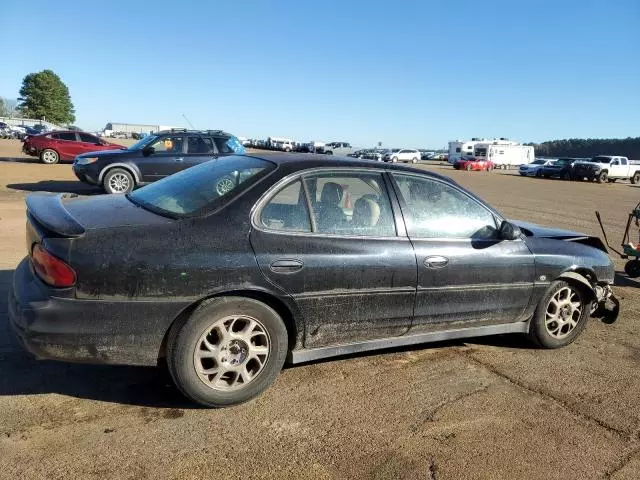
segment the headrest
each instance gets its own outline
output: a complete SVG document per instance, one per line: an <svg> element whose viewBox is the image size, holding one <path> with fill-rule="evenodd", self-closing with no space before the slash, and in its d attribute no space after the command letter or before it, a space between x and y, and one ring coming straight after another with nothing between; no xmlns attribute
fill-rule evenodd
<svg viewBox="0 0 640 480"><path fill-rule="evenodd" d="M355 202L352 219L354 225L362 227L372 227L376 226L380 217L380 207L378 203L370 198L361 197Z"/></svg>
<svg viewBox="0 0 640 480"><path fill-rule="evenodd" d="M336 205L340 204L343 194L343 190L342 186L334 182L328 182L322 187L321 198L321 203Z"/></svg>

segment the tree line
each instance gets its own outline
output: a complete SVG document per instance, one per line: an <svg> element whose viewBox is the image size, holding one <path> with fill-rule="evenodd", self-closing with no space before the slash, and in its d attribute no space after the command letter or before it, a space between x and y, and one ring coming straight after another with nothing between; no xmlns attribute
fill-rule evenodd
<svg viewBox="0 0 640 480"><path fill-rule="evenodd" d="M536 157L572 157L583 158L592 157L598 155L617 155L640 160L640 137L629 137L622 139L575 139L555 140L538 143L530 143L526 145L533 145Z"/></svg>

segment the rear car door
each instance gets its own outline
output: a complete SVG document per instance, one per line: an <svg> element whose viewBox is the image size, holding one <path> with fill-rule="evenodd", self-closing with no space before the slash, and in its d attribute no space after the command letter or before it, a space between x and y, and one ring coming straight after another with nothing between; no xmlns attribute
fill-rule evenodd
<svg viewBox="0 0 640 480"><path fill-rule="evenodd" d="M61 132L50 135L53 140L51 147L58 152L61 160L71 160L75 158L75 156L83 152L75 132Z"/></svg>
<svg viewBox="0 0 640 480"><path fill-rule="evenodd" d="M210 160L216 157L216 149L212 138L208 136L192 135L187 138L186 154L185 154L182 168L188 168Z"/></svg>
<svg viewBox="0 0 640 480"><path fill-rule="evenodd" d="M305 322L305 347L318 347L402 335L409 329L412 319L416 285L416 261L412 246L395 214L399 208L394 197L388 195L388 184L382 172L362 169L322 169L279 183L259 204L254 217L250 238L260 269L267 279L295 300Z"/></svg>
<svg viewBox="0 0 640 480"><path fill-rule="evenodd" d="M143 150L143 156L137 160L138 167L141 173L143 182L152 182L160 179L184 169L186 143L184 135L176 134L168 134L158 138ZM150 151L146 150L150 147Z"/></svg>
<svg viewBox="0 0 640 480"><path fill-rule="evenodd" d="M498 239L496 216L487 207L455 185L435 178L417 174L392 174L407 227L407 231L415 250L418 269L418 283L413 325L411 331L417 333L427 331L516 322L523 315L532 294L535 271L534 257L522 239L508 241Z"/></svg>

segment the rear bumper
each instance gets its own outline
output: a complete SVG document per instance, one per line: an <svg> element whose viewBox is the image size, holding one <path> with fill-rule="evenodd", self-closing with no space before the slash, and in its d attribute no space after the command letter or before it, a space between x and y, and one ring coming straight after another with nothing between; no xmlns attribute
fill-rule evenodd
<svg viewBox="0 0 640 480"><path fill-rule="evenodd" d="M39 154L37 148L31 145L29 145L25 143L23 143L22 148L22 152L28 155L33 156L38 156Z"/></svg>
<svg viewBox="0 0 640 480"><path fill-rule="evenodd" d="M40 358L77 362L137 365L156 365L163 338L173 320L188 304L171 302L119 301L83 300L50 296L47 288L33 273L27 258L17 266L8 298L10 323L25 349Z"/></svg>

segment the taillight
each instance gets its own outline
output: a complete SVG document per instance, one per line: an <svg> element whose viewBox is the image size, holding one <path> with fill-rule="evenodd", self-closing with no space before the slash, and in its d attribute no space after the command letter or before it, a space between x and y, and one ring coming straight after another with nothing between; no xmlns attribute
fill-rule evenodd
<svg viewBox="0 0 640 480"><path fill-rule="evenodd" d="M70 287L74 285L76 281L76 273L71 267L61 260L51 254L40 244L36 243L32 249L32 260L35 272L44 282L53 287Z"/></svg>

